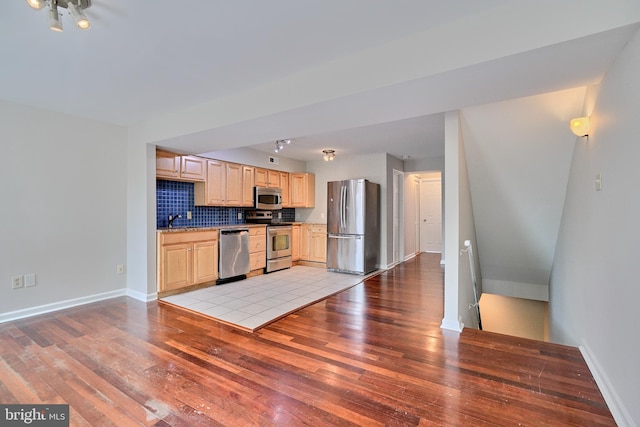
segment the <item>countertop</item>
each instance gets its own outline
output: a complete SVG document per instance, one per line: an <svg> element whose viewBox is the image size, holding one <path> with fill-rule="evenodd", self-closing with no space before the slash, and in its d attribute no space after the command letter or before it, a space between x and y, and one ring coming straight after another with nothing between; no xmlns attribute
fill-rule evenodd
<svg viewBox="0 0 640 427"><path fill-rule="evenodd" d="M259 227L264 227L270 224L247 223L243 224L223 225L208 226L204 227L177 227L169 228L165 227L163 228L157 229L157 233L189 232L194 231L221 230L220 229L246 228ZM326 225L326 223L304 222L294 222L291 224L298 225L306 224L309 225Z"/></svg>

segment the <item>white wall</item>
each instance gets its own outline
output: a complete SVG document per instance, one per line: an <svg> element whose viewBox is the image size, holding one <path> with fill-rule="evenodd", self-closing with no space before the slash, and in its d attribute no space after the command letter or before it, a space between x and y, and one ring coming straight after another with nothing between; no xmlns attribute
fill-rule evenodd
<svg viewBox="0 0 640 427"><path fill-rule="evenodd" d="M157 296L156 233L156 146L129 141L127 147L127 184L126 188L127 206L127 262L128 266L127 285L129 295L140 300L152 300Z"/></svg>
<svg viewBox="0 0 640 427"><path fill-rule="evenodd" d="M549 306L552 340L572 345L580 346L619 425L640 425L640 369L638 363L640 351L638 328L640 321L640 283L638 266L640 234L638 222L640 215L640 170L638 163L640 156L640 86L638 78L640 74L640 34L636 34L604 78L592 114L593 128L588 140L576 139L567 194L551 277ZM602 173L603 184L602 191L596 192L594 186L595 173Z"/></svg>
<svg viewBox="0 0 640 427"><path fill-rule="evenodd" d="M472 327L477 327L475 312L469 309L469 305L474 303L473 288L467 253L460 255L460 250L464 248L464 240L470 240L476 249L476 240L474 219L465 154L465 148L460 126L460 117L457 111L445 113L445 172L444 176L446 180L445 191L445 233L444 240L446 262L445 273L444 317L442 323L442 328L459 331L465 326Z"/></svg>
<svg viewBox="0 0 640 427"><path fill-rule="evenodd" d="M468 108L462 111L463 129L478 236L478 246L485 290L490 293L548 301L548 283L562 211L572 153L574 137L568 129L569 120L580 115L585 92L584 87Z"/></svg>
<svg viewBox="0 0 640 427"><path fill-rule="evenodd" d="M117 275L116 265L126 263L126 132L124 128L0 101L0 137L2 141L3 165L0 169L0 198L3 202L0 211L0 233L2 237L3 255L0 259L0 321L62 306L69 301L117 291L125 292L126 275ZM31 288L11 290L10 276L36 273L37 285Z"/></svg>
<svg viewBox="0 0 640 427"><path fill-rule="evenodd" d="M202 156L225 161L232 162L270 169L288 172L306 172L306 162L292 159L286 157L286 150L282 155L274 152L268 153L247 147L231 149L209 152L200 154ZM269 163L269 157L274 157L278 159L278 164Z"/></svg>
<svg viewBox="0 0 640 427"><path fill-rule="evenodd" d="M444 172L445 164L445 157L427 157L422 159L411 159L404 162L405 171L408 172L439 171Z"/></svg>
<svg viewBox="0 0 640 427"><path fill-rule="evenodd" d="M380 239L379 266L383 269L392 263L392 242L391 235L392 229L390 207L386 205L392 203L392 168L398 164L389 161L390 156L384 152L346 158L338 156L332 162L319 161L307 162L307 171L315 174L316 188L315 209L296 209L296 215L300 214L299 221L326 223L326 214L327 182L332 181L359 178L363 178L380 185L380 215L381 235Z"/></svg>

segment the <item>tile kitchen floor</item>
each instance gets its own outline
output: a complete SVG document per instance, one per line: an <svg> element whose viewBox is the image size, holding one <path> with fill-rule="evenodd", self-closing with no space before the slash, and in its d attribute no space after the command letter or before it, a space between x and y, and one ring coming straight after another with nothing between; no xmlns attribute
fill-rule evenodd
<svg viewBox="0 0 640 427"><path fill-rule="evenodd" d="M291 312L358 284L366 278L379 273L375 272L364 276L330 272L324 269L304 266L295 266L289 269L253 277L243 280L196 290L162 298L161 300L214 318L248 330L253 331Z"/></svg>

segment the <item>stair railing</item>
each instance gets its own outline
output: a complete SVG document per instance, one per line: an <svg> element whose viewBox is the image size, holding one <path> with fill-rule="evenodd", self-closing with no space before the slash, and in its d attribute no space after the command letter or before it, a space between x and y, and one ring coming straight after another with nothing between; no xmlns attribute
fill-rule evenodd
<svg viewBox="0 0 640 427"><path fill-rule="evenodd" d="M475 263L473 255L472 245L470 240L465 240L464 243L465 248L460 250L460 255L465 252L468 254L469 260L469 264L471 277L473 284L474 304L469 304L469 308L470 310L474 308L476 312L479 330L482 330L482 326L480 310L477 283L475 268Z"/></svg>

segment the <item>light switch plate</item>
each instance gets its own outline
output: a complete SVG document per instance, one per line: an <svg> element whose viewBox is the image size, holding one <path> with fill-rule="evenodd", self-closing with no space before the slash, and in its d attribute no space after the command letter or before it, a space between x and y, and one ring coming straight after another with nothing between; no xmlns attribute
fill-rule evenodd
<svg viewBox="0 0 640 427"><path fill-rule="evenodd" d="M36 286L36 275L34 274L28 274L24 275L24 286L27 287L31 287Z"/></svg>

